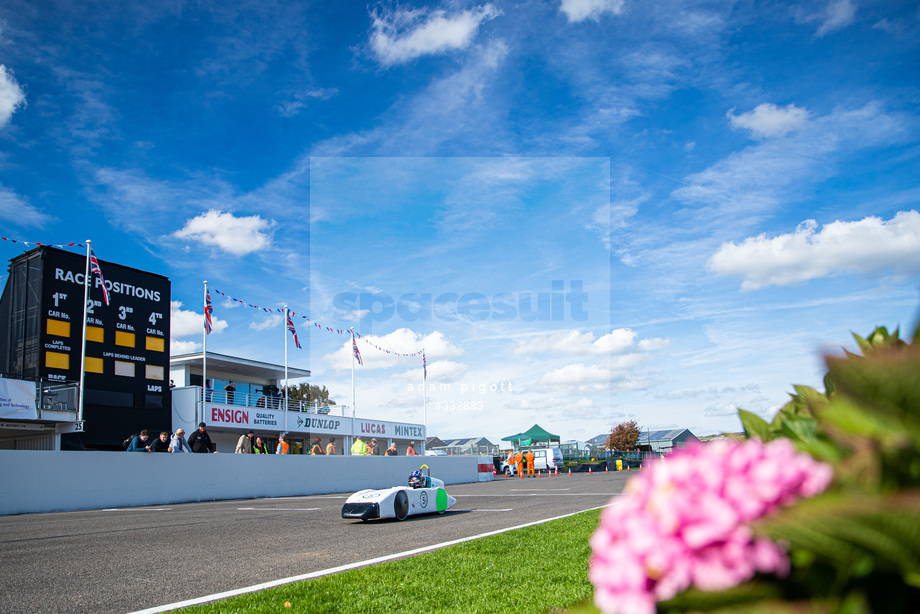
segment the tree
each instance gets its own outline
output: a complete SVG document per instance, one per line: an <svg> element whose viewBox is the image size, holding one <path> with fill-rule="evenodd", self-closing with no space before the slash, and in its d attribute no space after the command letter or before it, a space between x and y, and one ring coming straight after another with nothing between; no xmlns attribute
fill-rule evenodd
<svg viewBox="0 0 920 614"><path fill-rule="evenodd" d="M290 398L296 400L301 400L310 405L318 402L321 405L336 405L335 401L329 398L329 392L324 385L322 388L316 385L302 384L298 386L292 387L290 391Z"/></svg>
<svg viewBox="0 0 920 614"><path fill-rule="evenodd" d="M618 424L610 433L606 442L605 447L609 449L630 450L635 449L640 435L640 431L635 420L630 421Z"/></svg>

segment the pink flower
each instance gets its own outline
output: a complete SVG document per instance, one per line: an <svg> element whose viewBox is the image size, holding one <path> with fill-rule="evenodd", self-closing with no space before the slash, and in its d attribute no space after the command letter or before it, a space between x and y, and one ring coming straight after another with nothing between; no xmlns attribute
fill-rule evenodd
<svg viewBox="0 0 920 614"><path fill-rule="evenodd" d="M823 491L833 479L832 468L796 451L790 440L782 439L765 444L753 439L743 442L724 440L686 448L628 481L626 497L602 512L600 525L591 538L592 556L588 577L595 586L595 603L606 614L656 612L655 602L669 599L693 585L702 590L723 590L750 579L756 572L786 575L789 569L788 557L780 547L765 538L755 538L747 524L803 497L811 497Z"/></svg>

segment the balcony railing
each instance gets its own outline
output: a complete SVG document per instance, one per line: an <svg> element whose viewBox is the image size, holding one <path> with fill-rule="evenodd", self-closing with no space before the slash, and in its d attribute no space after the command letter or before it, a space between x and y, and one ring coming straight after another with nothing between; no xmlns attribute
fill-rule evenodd
<svg viewBox="0 0 920 614"><path fill-rule="evenodd" d="M251 393L230 392L222 390L215 390L210 393L206 400L216 404L280 410L284 410L284 398L265 395L261 393ZM293 411L323 415L346 416L351 417L350 407L346 405L324 404L309 403L298 399L288 399L288 410Z"/></svg>
<svg viewBox="0 0 920 614"><path fill-rule="evenodd" d="M75 384L45 384L37 387L36 403L39 410L64 411L77 412L78 403L79 387Z"/></svg>

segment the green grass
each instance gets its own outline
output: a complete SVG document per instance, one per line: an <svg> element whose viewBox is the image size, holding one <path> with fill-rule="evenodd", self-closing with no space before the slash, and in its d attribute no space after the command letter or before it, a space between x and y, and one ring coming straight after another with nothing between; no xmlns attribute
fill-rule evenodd
<svg viewBox="0 0 920 614"><path fill-rule="evenodd" d="M590 536L598 524L600 510L593 510L558 520L460 544L407 558L291 584L180 610L186 614L252 612L342 612L350 614L385 612L414 613L453 612L497 614L507 612L550 612L590 600L593 590L586 575Z"/></svg>

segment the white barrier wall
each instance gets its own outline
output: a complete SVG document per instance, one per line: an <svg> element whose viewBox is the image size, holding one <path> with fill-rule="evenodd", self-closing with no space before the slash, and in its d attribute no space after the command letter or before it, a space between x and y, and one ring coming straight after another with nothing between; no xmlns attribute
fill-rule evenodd
<svg viewBox="0 0 920 614"><path fill-rule="evenodd" d="M407 483L409 474L424 464L430 465L431 475L451 484L475 482L492 478L479 470L493 459L489 456L409 457L373 457L286 455L191 454L52 451L0 451L0 515L24 513L68 511L220 500L353 492L366 488L384 488Z"/></svg>

